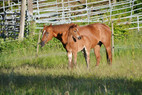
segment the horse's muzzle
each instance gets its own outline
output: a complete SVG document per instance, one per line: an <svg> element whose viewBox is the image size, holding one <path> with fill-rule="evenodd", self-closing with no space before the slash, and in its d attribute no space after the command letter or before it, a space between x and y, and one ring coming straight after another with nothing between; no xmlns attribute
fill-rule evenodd
<svg viewBox="0 0 142 95"><path fill-rule="evenodd" d="M45 42L43 41L40 42L41 47L43 47L45 44Z"/></svg>

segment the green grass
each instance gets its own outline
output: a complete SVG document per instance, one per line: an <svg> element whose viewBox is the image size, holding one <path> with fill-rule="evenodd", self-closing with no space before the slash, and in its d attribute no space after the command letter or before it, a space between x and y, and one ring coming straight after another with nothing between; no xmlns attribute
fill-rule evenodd
<svg viewBox="0 0 142 95"><path fill-rule="evenodd" d="M89 95L102 95L106 94L117 95L141 95L142 91L141 89L142 81L142 72L142 65L140 64L141 60L135 60L134 63L130 63L126 61L123 61L123 59L116 59L117 63L116 61L112 66L110 66L105 63L101 63L99 67L95 67L95 66L92 61L90 70L87 71L86 66L87 65L79 63L78 68L77 68L73 70L68 70L65 65L65 67L58 67L60 66L49 68L47 67L45 68L41 66L37 66L36 64L29 64L31 65L25 64L16 67L8 68L4 68L0 70L1 71L0 78L0 84L1 82L0 88L1 92L0 93L17 95L18 94L30 95L37 94L44 94L49 95L49 94L53 95L57 94L58 95L62 95L66 92L68 92L72 95L78 95L82 94Z"/></svg>
<svg viewBox="0 0 142 95"><path fill-rule="evenodd" d="M142 63L141 65L142 59L142 51L141 47L142 39L141 33L137 33L139 34L129 32L128 34L124 35L124 37L120 38L116 34L115 39L115 52L112 66L108 66L106 59L106 55L104 47L102 45L101 52L101 61L99 67L95 67L96 61L93 51L91 51L90 57L90 69L88 70L82 53L78 53L78 61L77 59L78 66L72 70L68 70L68 62L67 55L61 44L57 40L54 39L50 42L44 47L39 49L38 57L36 54L36 49L37 37L28 38L21 42L16 41L11 43L1 43L0 48L1 55L0 56L0 95L40 95L105 95L103 94L110 95L142 95ZM53 43L58 43L60 44L51 44Z"/></svg>
<svg viewBox="0 0 142 95"><path fill-rule="evenodd" d="M141 31L138 33L132 33L138 30L132 32L124 29L131 27L137 27L137 24L130 24L117 26L116 23L121 22L121 20L117 20L119 21L114 22L115 53L114 53L112 66L108 66L106 59L106 55L104 47L102 45L101 52L101 61L99 67L95 67L96 61L93 51L91 51L90 57L90 68L88 71L82 53L79 53L77 62L78 66L72 70L68 70L68 62L67 55L60 42L54 39L48 43L45 47L39 49L38 57L36 55L37 39L38 36L25 38L22 42L17 41L4 43L2 39L0 39L0 95L142 95L142 54L142 36ZM117 16L111 18L119 17L120 18L130 14L126 14ZM115 13L121 13L121 11L116 11ZM130 20L134 20L137 18L133 18ZM123 19L128 21L131 19ZM107 12L106 15L110 15ZM80 17L74 19L80 19ZM88 23L81 24L84 25ZM105 23L108 25L110 23ZM50 1L52 0L47 0Z"/></svg>

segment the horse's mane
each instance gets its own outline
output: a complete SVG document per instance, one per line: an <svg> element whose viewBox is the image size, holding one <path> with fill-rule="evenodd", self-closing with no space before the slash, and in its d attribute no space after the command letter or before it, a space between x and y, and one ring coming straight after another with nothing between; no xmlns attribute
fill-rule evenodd
<svg viewBox="0 0 142 95"><path fill-rule="evenodd" d="M72 24L73 26L73 23L69 24L54 25L52 26L54 31L54 32L58 33L62 33L67 31Z"/></svg>

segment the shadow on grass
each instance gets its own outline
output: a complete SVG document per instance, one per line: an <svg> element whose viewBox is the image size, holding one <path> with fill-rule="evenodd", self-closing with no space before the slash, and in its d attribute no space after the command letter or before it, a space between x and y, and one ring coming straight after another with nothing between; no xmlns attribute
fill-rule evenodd
<svg viewBox="0 0 142 95"><path fill-rule="evenodd" d="M39 95L43 94L48 95L64 95L62 94L69 95L81 95L79 94L88 95L102 95L106 94L117 95L140 95L142 94L142 81L135 81L122 78L112 78L108 77L104 78L94 77L96 76L91 76L90 78L80 77L76 77L72 75L64 75L60 76L48 75L26 75L22 75L13 73L9 74L0 73L0 93L1 95L6 94L15 95L17 94L36 95L34 94Z"/></svg>

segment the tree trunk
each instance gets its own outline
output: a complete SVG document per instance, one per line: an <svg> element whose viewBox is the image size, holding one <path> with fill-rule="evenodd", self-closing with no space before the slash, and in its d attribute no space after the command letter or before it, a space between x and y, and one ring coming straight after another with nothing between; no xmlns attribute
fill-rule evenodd
<svg viewBox="0 0 142 95"><path fill-rule="evenodd" d="M22 0L21 5L21 14L20 23L20 27L19 40L23 40L24 36L24 32L25 20L25 14L26 4L26 0Z"/></svg>

